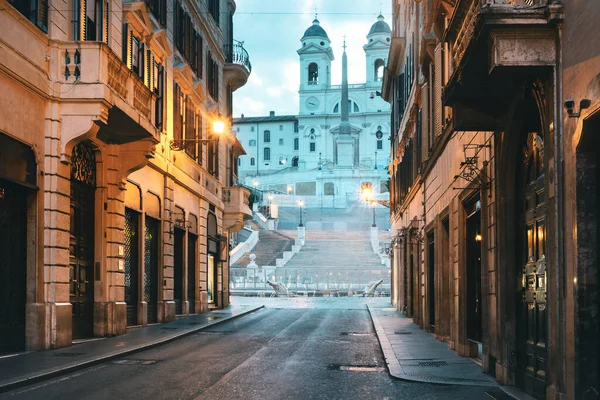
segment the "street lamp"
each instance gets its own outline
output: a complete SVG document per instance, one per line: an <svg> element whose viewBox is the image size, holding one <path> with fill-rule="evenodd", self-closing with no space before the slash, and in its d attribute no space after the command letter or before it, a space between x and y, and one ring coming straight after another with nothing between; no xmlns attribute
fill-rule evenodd
<svg viewBox="0 0 600 400"><path fill-rule="evenodd" d="M271 208L273 197L273 195L271 194L268 195L269 205L269 218L271 218Z"/></svg>
<svg viewBox="0 0 600 400"><path fill-rule="evenodd" d="M303 200L299 200L298 202L300 214L300 220L299 227L303 227L302 214L302 209L304 204Z"/></svg>
<svg viewBox="0 0 600 400"><path fill-rule="evenodd" d="M256 179L253 181L253 185L255 189L256 189L258 185L258 181Z"/></svg>
<svg viewBox="0 0 600 400"><path fill-rule="evenodd" d="M362 191L362 196L364 197L365 201L369 202L370 198L371 200L372 193L372 189L367 187L364 187Z"/></svg>
<svg viewBox="0 0 600 400"><path fill-rule="evenodd" d="M201 143L217 142L219 140L219 136L225 132L225 122L221 118L220 114L213 122L212 127L212 133L215 135L210 135L210 137L205 139L204 138L190 139L175 139L170 141L169 145L171 149L175 151L179 151L183 150L192 144Z"/></svg>
<svg viewBox="0 0 600 400"><path fill-rule="evenodd" d="M371 204L373 212L373 218L372 227L377 227L376 222L376 213L375 211L377 203L374 201L372 201Z"/></svg>
<svg viewBox="0 0 600 400"><path fill-rule="evenodd" d="M377 167L377 151L375 151L375 164L374 168L376 171Z"/></svg>
<svg viewBox="0 0 600 400"><path fill-rule="evenodd" d="M292 191L293 187L290 185L287 186L287 190L288 196Z"/></svg>

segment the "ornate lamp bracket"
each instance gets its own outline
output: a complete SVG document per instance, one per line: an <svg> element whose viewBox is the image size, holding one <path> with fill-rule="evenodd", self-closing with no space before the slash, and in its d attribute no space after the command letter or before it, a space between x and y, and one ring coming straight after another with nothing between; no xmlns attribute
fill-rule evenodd
<svg viewBox="0 0 600 400"><path fill-rule="evenodd" d="M454 190L471 189L479 190L484 189L489 189L491 186L489 177L486 171L489 161L482 161L483 168L479 168L479 158L478 154L480 149L485 148L491 148L489 144L482 145L476 144L468 144L464 146L464 160L460 164L460 173L454 176L454 180L460 178L468 182L467 187L453 187Z"/></svg>

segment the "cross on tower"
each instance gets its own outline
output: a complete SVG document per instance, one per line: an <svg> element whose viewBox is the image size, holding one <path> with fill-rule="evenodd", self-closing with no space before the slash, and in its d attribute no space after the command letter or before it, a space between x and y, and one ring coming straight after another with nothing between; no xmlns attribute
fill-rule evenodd
<svg viewBox="0 0 600 400"><path fill-rule="evenodd" d="M344 35L343 38L344 39L343 42L343 48L345 52L347 46L346 45L346 35Z"/></svg>
<svg viewBox="0 0 600 400"><path fill-rule="evenodd" d="M318 19L318 6L315 6L315 19Z"/></svg>

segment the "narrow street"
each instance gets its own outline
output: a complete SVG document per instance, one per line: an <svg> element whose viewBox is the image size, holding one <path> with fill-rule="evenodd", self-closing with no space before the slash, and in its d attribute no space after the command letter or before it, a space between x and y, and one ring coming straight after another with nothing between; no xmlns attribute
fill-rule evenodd
<svg viewBox="0 0 600 400"><path fill-rule="evenodd" d="M267 308L165 345L27 387L1 394L0 399L61 399L74 397L89 399L365 399L484 399L489 398L484 387L454 386L407 382L391 378L388 373L365 304L369 302L384 306L388 299L337 298L299 299L267 299ZM362 367L353 371L349 367Z"/></svg>

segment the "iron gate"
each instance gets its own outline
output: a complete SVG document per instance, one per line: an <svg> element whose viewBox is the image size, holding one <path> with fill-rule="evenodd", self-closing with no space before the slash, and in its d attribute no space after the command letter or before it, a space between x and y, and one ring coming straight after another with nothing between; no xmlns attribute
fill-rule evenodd
<svg viewBox="0 0 600 400"><path fill-rule="evenodd" d="M0 180L0 277L0 337L0 353L14 352L24 350L25 346L25 316L26 294L26 228L27 224L26 191L19 187Z"/></svg>
<svg viewBox="0 0 600 400"><path fill-rule="evenodd" d="M196 312L195 307L196 295L196 250L197 236L188 232L188 258L187 291L189 307L189 313L192 314Z"/></svg>
<svg viewBox="0 0 600 400"><path fill-rule="evenodd" d="M184 262L183 257L184 231L175 228L174 241L174 287L173 293L174 298L176 315L181 315L183 312L183 306L182 302L183 296L183 264Z"/></svg>
<svg viewBox="0 0 600 400"><path fill-rule="evenodd" d="M94 214L96 175L95 155L92 146L85 141L75 146L71 158L71 198L70 204L71 208L70 245L70 301L72 305L72 338L78 338L93 336L93 285L94 249Z"/></svg>
<svg viewBox="0 0 600 400"><path fill-rule="evenodd" d="M138 306L139 290L139 222L138 213L126 207L125 212L125 229L124 233L125 261L125 276L124 280L125 292L125 299L127 311L127 326L138 325L137 310Z"/></svg>
<svg viewBox="0 0 600 400"><path fill-rule="evenodd" d="M158 282L159 248L159 221L153 218L147 216L145 219L145 243L144 266L144 300L147 304L147 319L148 323L156 323L158 320Z"/></svg>

